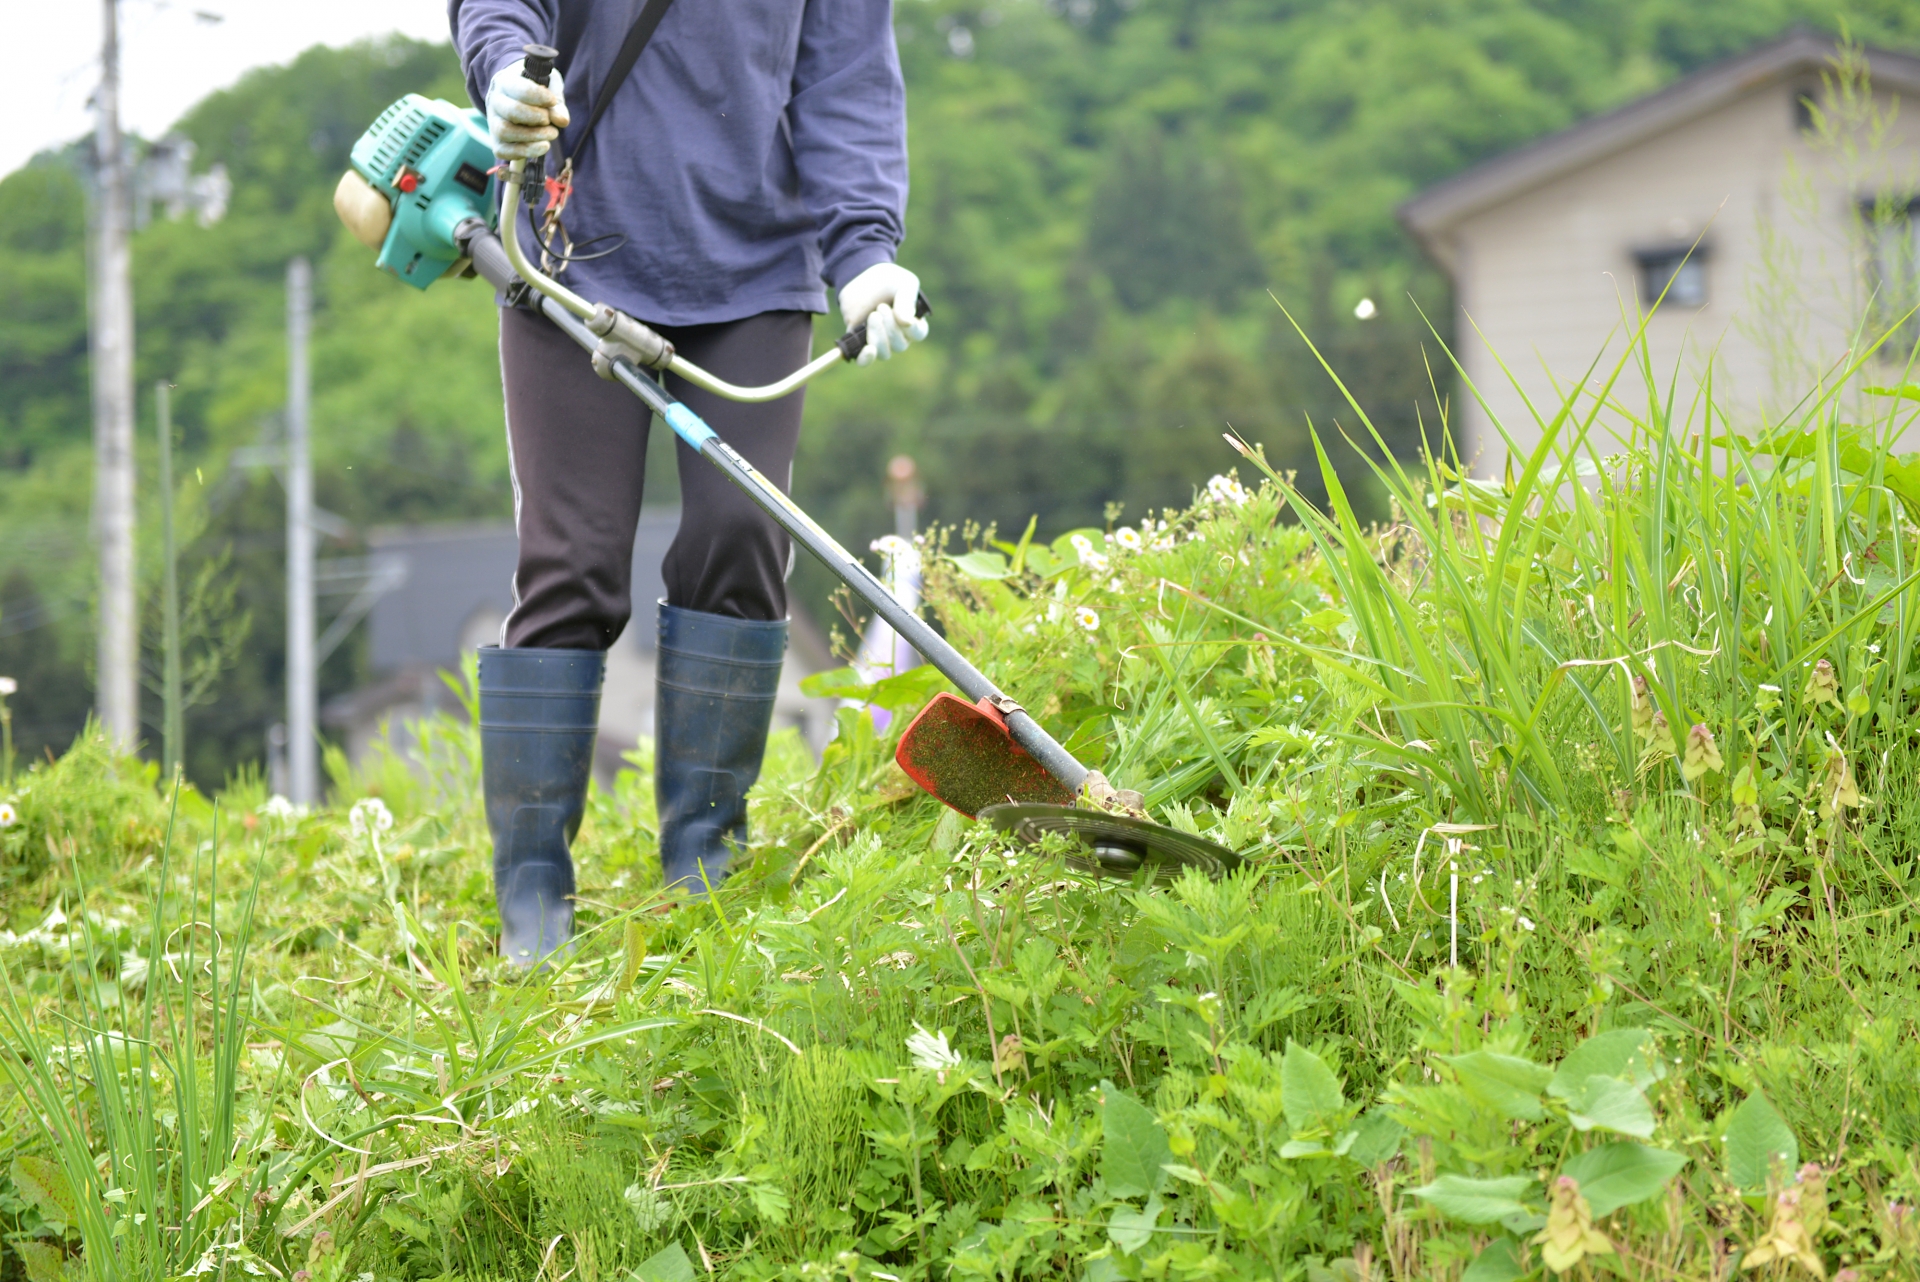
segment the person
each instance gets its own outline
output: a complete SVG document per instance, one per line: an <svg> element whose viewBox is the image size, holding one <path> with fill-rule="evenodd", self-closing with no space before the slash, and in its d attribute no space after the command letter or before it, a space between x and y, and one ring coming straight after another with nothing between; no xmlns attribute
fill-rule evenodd
<svg viewBox="0 0 1920 1282"><path fill-rule="evenodd" d="M889 0L747 0L669 5L627 76L605 83L644 8L640 0L448 0L451 31L473 101L484 104L497 154L554 177L549 148L568 158L563 237L542 236L543 211L502 210L502 221L537 263L543 246L571 289L652 325L693 363L738 386L771 383L808 361L813 314L825 312L831 284L846 326L865 330L861 364L891 357L928 333L915 313L919 279L896 262L907 196L905 100ZM499 340L519 554L502 639L479 654L483 772L504 954L519 964L536 963L571 937L574 881L569 847L583 814L605 653L629 622L631 557L643 487L649 414L622 386L601 379L574 343L537 312L502 300ZM720 883L747 836L745 798L760 770L784 653L791 546L785 534L699 454L678 442L682 521L662 565L667 597L659 604L655 781L663 877L675 893L697 897ZM667 386L777 485L790 486L804 393L763 404L730 403L672 376ZM546 87L525 77L525 46L548 45L559 53ZM599 94L612 94L583 149L578 141Z"/></svg>

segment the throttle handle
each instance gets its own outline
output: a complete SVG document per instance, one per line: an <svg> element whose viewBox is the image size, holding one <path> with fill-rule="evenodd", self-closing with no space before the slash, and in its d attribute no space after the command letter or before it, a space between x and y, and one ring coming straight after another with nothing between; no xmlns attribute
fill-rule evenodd
<svg viewBox="0 0 1920 1282"><path fill-rule="evenodd" d="M845 361L852 362L857 360L867 341L864 327L857 326L848 330L836 341L835 345ZM917 295L915 313L916 319L924 318L931 314L931 305L923 291Z"/></svg>
<svg viewBox="0 0 1920 1282"><path fill-rule="evenodd" d="M556 48L540 44L528 44L523 46L525 79L546 88L550 82L550 76L559 54Z"/></svg>

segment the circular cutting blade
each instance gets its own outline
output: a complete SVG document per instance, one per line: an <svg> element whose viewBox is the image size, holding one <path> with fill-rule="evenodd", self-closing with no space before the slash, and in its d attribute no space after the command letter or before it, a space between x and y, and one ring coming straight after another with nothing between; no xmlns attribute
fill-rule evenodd
<svg viewBox="0 0 1920 1282"><path fill-rule="evenodd" d="M1130 880L1144 864L1152 868L1156 877L1173 877L1184 867L1194 867L1217 879L1242 867L1243 861L1237 854L1209 840L1144 820L1069 806L1032 803L1009 803L984 808L978 817L1024 842L1036 844L1048 833L1058 833L1082 848L1085 854L1067 857L1068 864L1082 871Z"/></svg>

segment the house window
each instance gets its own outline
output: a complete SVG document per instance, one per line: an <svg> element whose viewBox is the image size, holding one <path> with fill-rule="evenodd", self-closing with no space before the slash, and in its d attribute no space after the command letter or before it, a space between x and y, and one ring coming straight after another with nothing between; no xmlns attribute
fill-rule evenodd
<svg viewBox="0 0 1920 1282"><path fill-rule="evenodd" d="M1704 246L1689 246L1636 253L1640 274L1641 304L1650 309L1657 304L1663 307L1695 309L1705 306L1708 297L1706 252Z"/></svg>
<svg viewBox="0 0 1920 1282"><path fill-rule="evenodd" d="M1918 326L1913 311L1920 302L1920 199L1884 197L1861 205L1861 218L1872 248L1871 261L1873 276L1870 282L1875 329L1884 331L1899 327L1899 334L1890 347L1911 348Z"/></svg>
<svg viewBox="0 0 1920 1282"><path fill-rule="evenodd" d="M1803 134L1813 133L1816 129L1815 90L1803 87L1792 90L1793 121L1796 129Z"/></svg>

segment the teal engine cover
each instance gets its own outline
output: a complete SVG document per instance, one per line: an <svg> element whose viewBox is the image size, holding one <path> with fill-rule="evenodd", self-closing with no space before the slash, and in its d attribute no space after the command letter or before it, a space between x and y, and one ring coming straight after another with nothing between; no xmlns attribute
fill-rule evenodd
<svg viewBox="0 0 1920 1282"><path fill-rule="evenodd" d="M496 162L483 113L410 93L384 111L350 151L353 168L391 203L393 216L376 264L416 288L424 289L462 258L452 234L459 224L475 216L495 226L498 201L495 181L490 172Z"/></svg>

